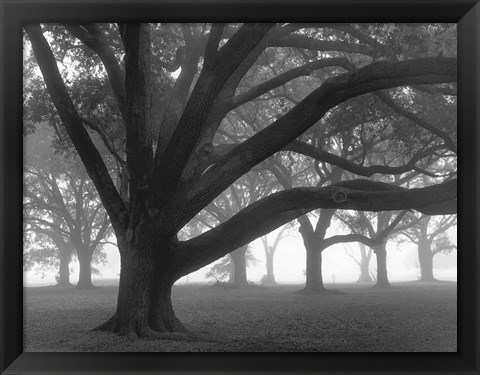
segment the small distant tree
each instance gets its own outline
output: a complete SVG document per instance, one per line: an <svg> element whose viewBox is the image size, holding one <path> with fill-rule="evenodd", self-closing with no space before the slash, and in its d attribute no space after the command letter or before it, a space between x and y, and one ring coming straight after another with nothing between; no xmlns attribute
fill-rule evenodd
<svg viewBox="0 0 480 375"><path fill-rule="evenodd" d="M372 249L370 247L367 251L366 245L362 243L358 243L360 257L358 258L349 248L345 247L345 253L358 265L360 272L359 277L357 281L358 283L373 282L373 279L370 273L370 262L372 253Z"/></svg>
<svg viewBox="0 0 480 375"><path fill-rule="evenodd" d="M406 237L412 242L417 245L418 251L418 259L420 271L419 281L434 281L436 280L433 274L433 259L435 255L442 252L448 253L456 249L456 245L452 243L447 232L449 228L454 227L457 223L457 215L452 215L440 216L437 220L427 215L422 215L418 224L401 232L402 235Z"/></svg>
<svg viewBox="0 0 480 375"><path fill-rule="evenodd" d="M351 214L344 212L338 212L337 217L343 224L349 228L355 236L359 236L359 241L371 248L376 257L376 266L375 287L389 287L390 285L388 278L387 263L387 253L386 248L389 237L414 224L416 219L406 215L408 211L405 210L394 216L394 212L390 211L379 212L375 214L371 213L367 214L364 212L355 212ZM360 278L366 281L371 281L368 268L371 252L369 252L368 259L366 253L362 256L363 260L360 262L356 261L361 268L361 274ZM362 240L364 233L368 235L369 241Z"/></svg>
<svg viewBox="0 0 480 375"><path fill-rule="evenodd" d="M101 262L106 258L100 255L104 244L111 231L109 218L84 167L75 156L57 155L50 146L53 135L52 130L44 126L39 126L36 132L26 137L28 151L25 158L25 171L24 210L25 230L35 232L33 239L40 242L32 244L32 248L26 249L32 258L43 264L56 264L50 257L58 255L60 272L59 283L68 284L66 275L73 248L78 259L80 271L77 286L81 288L92 288L92 261ZM52 245L57 247L52 253Z"/></svg>
<svg viewBox="0 0 480 375"><path fill-rule="evenodd" d="M58 286L70 286L70 263L74 252L74 248L70 241L66 240L62 234L54 229L45 228L35 225L27 225L25 228L24 271L32 270L37 268L43 273L57 270L56 280Z"/></svg>
<svg viewBox="0 0 480 375"><path fill-rule="evenodd" d="M211 228L228 220L245 207L257 200L274 189L276 184L271 182L265 171L255 171L247 174L238 180L209 205L205 209L201 214L196 217L202 224ZM231 252L218 263L213 266L210 277L223 276L224 278L228 277L230 283L237 287L243 287L248 286L247 273L247 265L255 263L255 258L248 250L248 243Z"/></svg>
<svg viewBox="0 0 480 375"><path fill-rule="evenodd" d="M222 258L218 262L214 263L210 270L206 273L206 277L212 279L216 280L216 282L226 282L235 287L244 287L249 285L246 272L248 266L255 265L257 260L249 249L248 245L245 245Z"/></svg>
<svg viewBox="0 0 480 375"><path fill-rule="evenodd" d="M279 244L283 238L285 238L288 234L288 230L291 225L287 224L278 231L272 244L270 246L267 236L262 236L261 239L264 248L266 260L266 273L262 280L262 285L268 286L272 286L276 285L274 270L274 257Z"/></svg>

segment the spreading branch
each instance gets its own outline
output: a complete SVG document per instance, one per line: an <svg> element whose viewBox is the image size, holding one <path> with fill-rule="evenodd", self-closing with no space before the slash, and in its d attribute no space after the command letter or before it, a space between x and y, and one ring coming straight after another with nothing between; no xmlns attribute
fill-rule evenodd
<svg viewBox="0 0 480 375"><path fill-rule="evenodd" d="M456 59L438 57L396 62L382 62L374 63L350 73L346 73L329 79L320 87L310 94L285 115L232 150L220 161L203 174L199 183L193 189L189 191L185 206L185 219L189 219L205 205L212 200L239 177L247 172L251 168L287 145L316 123L327 111L338 104L356 96L369 92L392 87L417 83L427 83L450 82L456 80ZM175 205L181 204L175 201Z"/></svg>
<svg viewBox="0 0 480 375"><path fill-rule="evenodd" d="M392 189L386 190L385 184L378 185L377 191L365 190L354 190L343 187L341 183L324 187L296 188L275 193L252 204L242 210L235 216L211 230L201 235L183 243L177 253L177 269L179 273L186 274L194 271L206 265L245 244L272 231L282 225L314 209L320 208L333 209L348 209L364 211L384 211L414 209L422 212L426 210L433 211L436 205L456 199L457 191L456 179L444 183L424 188L414 189Z"/></svg>

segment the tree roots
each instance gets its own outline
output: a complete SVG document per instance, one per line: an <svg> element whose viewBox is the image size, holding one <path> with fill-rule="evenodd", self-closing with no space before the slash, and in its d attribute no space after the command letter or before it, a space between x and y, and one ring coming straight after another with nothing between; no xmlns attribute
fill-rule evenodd
<svg viewBox="0 0 480 375"><path fill-rule="evenodd" d="M144 339L149 340L170 340L175 341L198 342L220 342L220 341L201 336L195 335L182 326L180 331L173 330L171 331L165 328L155 330L147 325L139 324L135 326L119 327L116 317L116 314L101 325L93 329L93 331L98 331L111 332L125 337L130 340Z"/></svg>

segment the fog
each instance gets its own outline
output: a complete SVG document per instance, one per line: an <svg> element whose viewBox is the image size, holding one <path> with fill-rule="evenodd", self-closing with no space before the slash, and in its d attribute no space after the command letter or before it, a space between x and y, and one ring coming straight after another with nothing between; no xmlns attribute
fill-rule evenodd
<svg viewBox="0 0 480 375"><path fill-rule="evenodd" d="M275 254L274 266L275 277L278 284L301 284L305 282L305 276L306 252L300 235L291 230L289 235L281 241ZM357 243L334 245L322 252L322 270L325 283L355 283L360 275L359 267L347 253L359 257L359 248ZM417 245L410 243L404 243L398 244L391 240L387 244L387 252L388 276L390 281L397 282L417 280L419 276ZM120 270L120 256L117 248L107 243L104 248L106 255L106 263L93 266L100 272L92 277L94 282L113 284L118 282ZM457 281L457 251L455 250L447 254L441 253L434 256L434 276L440 280ZM258 239L250 244L249 248L256 260L247 267L247 276L250 283L259 284L266 271L265 255L261 241ZM24 272L24 286L38 286L55 285L57 270L43 271L36 269ZM177 280L177 284L200 283L212 283L216 281L205 276L212 264ZM70 265L71 275L71 282L75 284L78 277L78 261L74 258ZM449 238L456 244L456 226L449 231ZM329 230L329 235L340 234L342 230L333 226L333 230ZM375 259L373 255L370 264L371 271L375 270ZM269 241L273 242L276 232L272 232L269 236Z"/></svg>

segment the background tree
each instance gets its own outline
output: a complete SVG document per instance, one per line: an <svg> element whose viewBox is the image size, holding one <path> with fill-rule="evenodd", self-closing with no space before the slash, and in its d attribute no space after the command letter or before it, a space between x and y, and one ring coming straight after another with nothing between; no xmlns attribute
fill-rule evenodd
<svg viewBox="0 0 480 375"><path fill-rule="evenodd" d="M247 174L233 184L210 204L204 211L210 215L210 219L196 216L205 225L211 228L221 223L225 222L250 204L267 195L275 188L275 183L272 183L266 174L260 171ZM248 243L230 253L228 257L223 258L219 264L214 265L210 274L211 277L218 275L224 278L228 275L230 284L231 283L236 287L244 287L248 286L247 273L247 264L257 261L250 251L247 258Z"/></svg>
<svg viewBox="0 0 480 375"><path fill-rule="evenodd" d="M255 264L257 260L250 250L248 245L245 245L240 248L232 252L218 261L214 263L210 269L206 274L206 278L214 279L217 283L226 282L232 285L231 286L236 288L245 287L249 285L246 271L248 267Z"/></svg>
<svg viewBox="0 0 480 375"><path fill-rule="evenodd" d="M457 224L456 215L440 216L437 220L430 216L422 215L417 225L411 227L401 232L402 235L406 237L412 242L417 245L418 251L418 258L420 269L420 281L434 281L436 280L433 274L433 259L435 255L441 252L449 253L457 247L451 242L448 236L448 229L453 227Z"/></svg>
<svg viewBox="0 0 480 375"><path fill-rule="evenodd" d="M244 76L268 57L269 49L296 47L309 50L335 50L339 52L366 51L372 55L376 52L365 42L349 43L344 30L302 24L174 25L179 32L176 38L181 72L168 94L172 101L165 104L158 138L152 139L152 86L162 83L153 76L163 69L152 69L162 51L151 52L155 35L169 34L159 25L138 24L98 25L89 24L75 25L76 31L71 31L103 64L96 69L106 77L122 120L113 125L124 126L125 166L128 173L128 196L118 189L100 153L86 130L82 106L74 102L58 67L51 45L58 44L58 30L43 30L40 24L28 24L25 28L48 91L65 128L99 194L111 221L121 255L121 273L116 313L99 328L131 337L179 338L186 330L175 316L171 302L171 287L178 278L200 268L284 224L314 209L397 210L412 209L431 214L456 212L456 179L421 189L384 189L379 184L374 192L357 185L294 188L272 194L248 206L227 221L192 239L179 241L176 234L196 215L234 182L262 161L281 150L314 125L335 106L360 95L401 86L449 84L456 82L456 59L450 55L432 57L431 51L421 49L414 58L385 61L353 62L349 72L331 70L324 81L285 113L281 114L266 127L225 153L215 152L214 136L228 113L239 106L261 98L262 94L312 70L311 65L289 74L289 69L243 93L237 92ZM311 62L331 59L330 55L314 53ZM393 25L392 33L408 30L408 25ZM124 53L123 63L117 56L118 49ZM84 57L71 55L73 62ZM65 25L60 30L69 30L73 25ZM43 33L49 34L49 43Z"/></svg>
<svg viewBox="0 0 480 375"><path fill-rule="evenodd" d="M358 243L359 251L360 256L358 258L349 248L345 248L346 254L358 265L360 273L359 277L357 281L359 283L365 283L374 282L370 272L370 263L372 252L372 248L367 249L365 244L361 243Z"/></svg>
<svg viewBox="0 0 480 375"><path fill-rule="evenodd" d="M70 264L74 248L71 242L65 240L62 233L52 228L48 229L30 223L30 225L26 225L24 231L27 238L24 242L24 270L27 271L39 267L43 276L45 271L54 269L58 270L56 278L58 286L70 286ZM59 226L58 222L54 225Z"/></svg>
<svg viewBox="0 0 480 375"><path fill-rule="evenodd" d="M291 224L287 224L278 231L275 236L272 245L268 240L268 236L262 236L261 239L264 249L266 261L266 272L265 276L261 280L262 285L268 286L272 286L276 285L275 275L274 268L274 257L278 247L282 239L289 235L288 232L291 227Z"/></svg>
<svg viewBox="0 0 480 375"><path fill-rule="evenodd" d="M363 243L371 248L376 257L376 281L375 286L384 288L391 286L388 279L387 260L387 242L392 236L397 235L400 231L413 226L419 221L410 215L406 215L408 211L404 211L395 215L392 211L386 212L380 212L376 214L361 212L360 211L353 214L339 213L337 217L354 233L366 233L369 237L378 239L378 241L371 241L370 244L364 240ZM369 272L368 269L363 272Z"/></svg>
<svg viewBox="0 0 480 375"><path fill-rule="evenodd" d="M60 282L66 285L72 246L77 256L80 269L78 287L87 288L92 286L91 277L92 271L91 266L92 260L96 262L102 262L106 256L101 254L102 245L110 233L110 223L93 185L82 165L77 160L55 154L50 146L53 135L50 129L44 126L39 126L36 132L26 137L25 175L24 209L26 213L25 220L27 225L25 230L36 232L38 241L45 242L45 237L58 248L53 254L51 251L43 252L45 263L54 254L58 255L60 271ZM42 252L35 251L35 259L41 259Z"/></svg>

